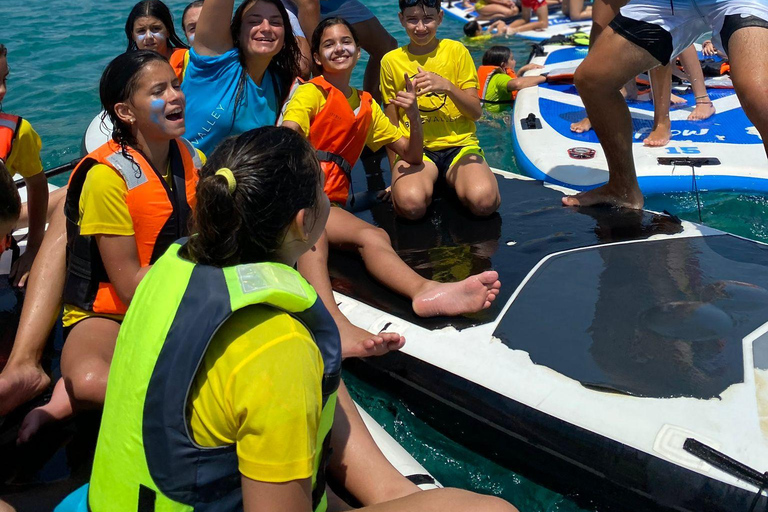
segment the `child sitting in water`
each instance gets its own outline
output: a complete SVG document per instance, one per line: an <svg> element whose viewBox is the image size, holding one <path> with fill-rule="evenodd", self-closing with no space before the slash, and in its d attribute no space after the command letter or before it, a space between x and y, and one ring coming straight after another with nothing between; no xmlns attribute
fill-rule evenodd
<svg viewBox="0 0 768 512"><path fill-rule="evenodd" d="M523 66L516 74L514 70L516 62L512 51L504 46L493 46L483 55L482 66L478 69L479 85L479 95L487 112L498 113L510 109L518 91L525 88L536 86L547 81L545 76L517 77L532 69L542 69L543 66L536 64L530 64Z"/></svg>
<svg viewBox="0 0 768 512"><path fill-rule="evenodd" d="M436 39L436 32L443 18L439 0L399 0L399 19L410 40L408 44L385 55L381 64L381 92L386 105L385 112L393 124L399 124L402 131L408 133L411 123L405 112L390 102L406 87L406 81L410 78L415 88L424 136L424 160L422 164L411 164L390 154L392 165L392 201L398 215L411 219L418 219L424 216L431 201L435 181L442 179L455 190L459 200L476 216L488 216L495 212L500 204L500 199L497 182L486 161L476 135L475 121L482 117L482 107L477 94L478 85L476 68L468 51L460 42L447 39Z"/></svg>
<svg viewBox="0 0 768 512"><path fill-rule="evenodd" d="M22 222L26 216L29 229L25 253L13 264L10 275L14 286L25 286L28 275L43 238L45 228L49 195L47 181L40 158L41 140L28 121L20 117L2 112L1 106L7 91L7 82L10 71L7 58L7 48L0 43L0 161L5 164L5 171L12 177L18 174L24 179L27 192L27 205L21 211Z"/></svg>
<svg viewBox="0 0 768 512"><path fill-rule="evenodd" d="M507 24L502 20L496 21L488 25L486 30L483 30L483 28L478 21L474 20L465 24L463 28L465 36L464 41L467 43L479 43L490 40L492 38L506 35Z"/></svg>

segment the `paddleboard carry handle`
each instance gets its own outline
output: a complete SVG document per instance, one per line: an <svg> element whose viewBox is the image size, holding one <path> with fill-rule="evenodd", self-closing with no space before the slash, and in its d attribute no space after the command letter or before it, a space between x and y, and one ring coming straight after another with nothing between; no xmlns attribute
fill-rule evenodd
<svg viewBox="0 0 768 512"><path fill-rule="evenodd" d="M529 113L527 117L520 120L521 124L522 130L543 129L539 118L533 113Z"/></svg>
<svg viewBox="0 0 768 512"><path fill-rule="evenodd" d="M687 438L683 445L683 449L707 463L735 477L748 482L758 487L758 490L748 512L753 512L764 490L768 489L768 471L762 474L758 471L699 441L693 438Z"/></svg>

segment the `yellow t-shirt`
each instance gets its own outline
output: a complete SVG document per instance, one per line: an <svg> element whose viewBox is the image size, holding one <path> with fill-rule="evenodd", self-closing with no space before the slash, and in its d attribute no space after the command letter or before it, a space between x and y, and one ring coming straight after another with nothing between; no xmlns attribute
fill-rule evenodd
<svg viewBox="0 0 768 512"><path fill-rule="evenodd" d="M448 39L440 39L435 50L425 55L414 55L409 52L406 45L386 54L381 60L381 90L383 101L387 103L396 96L397 92L405 89L404 73L412 77L418 73L418 67L437 74L450 81L460 89L478 88L477 72L469 51L459 42ZM427 149L436 150L460 146L479 145L474 121L462 114L447 95L427 94L418 98L424 136L424 144ZM409 133L409 121L403 110L399 109L400 125L402 133Z"/></svg>
<svg viewBox="0 0 768 512"><path fill-rule="evenodd" d="M79 203L79 220L80 234L84 236L105 235L133 236L135 233L132 218L126 200L128 191L126 182L115 170L103 164L96 164L89 170L84 182ZM68 327L90 316L101 316L121 320L124 315L114 315L96 314L65 303L63 317L63 327ZM164 177L170 186L172 182L170 173L168 168ZM197 150L203 164L207 161L205 155L201 151Z"/></svg>
<svg viewBox="0 0 768 512"><path fill-rule="evenodd" d="M42 144L39 136L26 119L22 119L14 138L11 152L5 164L11 175L14 176L17 174L24 178L33 176L43 171L40 155Z"/></svg>
<svg viewBox="0 0 768 512"><path fill-rule="evenodd" d="M325 105L326 99L323 91L312 83L306 83L299 86L286 106L283 116L283 122L290 121L297 123L301 128L304 135L308 136L310 124ZM399 140L402 136L399 130L386 117L378 104L374 102L372 106L372 122L367 135L366 144L372 151L376 151L383 146ZM352 87L352 95L346 99L353 111L360 106L360 99L358 91Z"/></svg>
<svg viewBox="0 0 768 512"><path fill-rule="evenodd" d="M323 370L323 362L318 348L304 325L288 314L267 306L257 305L238 310L217 332L205 354L190 391L188 406L188 418L191 434L195 442L204 447L215 447L236 444L240 472L248 478L266 482L283 482L311 477L313 469L322 404L321 385Z"/></svg>

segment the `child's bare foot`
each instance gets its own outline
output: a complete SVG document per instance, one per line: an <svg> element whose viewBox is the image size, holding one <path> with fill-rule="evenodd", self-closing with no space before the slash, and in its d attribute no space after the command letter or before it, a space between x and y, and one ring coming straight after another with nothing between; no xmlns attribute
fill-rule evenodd
<svg viewBox="0 0 768 512"><path fill-rule="evenodd" d="M579 133L584 133L591 130L592 126L590 121L588 117L586 117L580 121L571 124L570 128L572 132Z"/></svg>
<svg viewBox="0 0 768 512"><path fill-rule="evenodd" d="M59 379L56 384L50 402L40 407L34 409L27 414L24 419L17 435L17 444L21 444L25 443L38 432L41 427L50 422L61 420L71 417L74 413L71 401L66 389L63 379Z"/></svg>
<svg viewBox="0 0 768 512"><path fill-rule="evenodd" d="M676 94L670 94L670 102L672 105L676 105L687 104L687 100L685 100L685 99L675 95Z"/></svg>
<svg viewBox="0 0 768 512"><path fill-rule="evenodd" d="M11 366L9 363L0 374L0 416L6 415L20 405L34 398L43 392L50 385L50 379L40 366L33 364L21 364Z"/></svg>
<svg viewBox="0 0 768 512"><path fill-rule="evenodd" d="M706 102L697 102L693 110L687 119L691 121L696 121L703 120L707 119L716 113L716 109L710 100Z"/></svg>
<svg viewBox="0 0 768 512"><path fill-rule="evenodd" d="M498 294L501 284L498 280L498 273L494 271L487 271L455 283L440 283L431 281L413 298L412 305L414 312L421 317L441 316L453 316L476 312L489 307Z"/></svg>
<svg viewBox="0 0 768 512"><path fill-rule="evenodd" d="M405 338L397 333L383 332L376 335L369 332L356 326L347 320L346 322L340 322L339 328L342 346L342 358L355 357L366 357L383 355L389 352L398 350L404 346L405 342Z"/></svg>
<svg viewBox="0 0 768 512"><path fill-rule="evenodd" d="M667 117L667 119L658 123L653 129L646 139L642 140L645 146L656 147L661 147L666 145L669 143L671 135L671 126L670 121Z"/></svg>
<svg viewBox="0 0 768 512"><path fill-rule="evenodd" d="M608 205L633 209L642 209L644 202L642 193L636 183L634 186L626 187L613 186L610 182L597 188L570 196L563 196L562 201L565 206L585 206Z"/></svg>

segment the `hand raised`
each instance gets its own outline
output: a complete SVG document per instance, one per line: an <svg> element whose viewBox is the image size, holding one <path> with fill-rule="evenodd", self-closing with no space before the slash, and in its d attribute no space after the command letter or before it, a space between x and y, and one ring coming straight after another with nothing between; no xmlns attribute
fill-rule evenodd
<svg viewBox="0 0 768 512"><path fill-rule="evenodd" d="M391 100L390 104L394 105L406 111L406 115L411 119L415 119L419 117L418 106L414 84L406 73L404 76L405 80L405 91L398 91L396 97Z"/></svg>
<svg viewBox="0 0 768 512"><path fill-rule="evenodd" d="M421 96L428 93L434 93L445 94L450 90L451 84L450 82L441 76L433 72L426 71L419 66L418 71L413 80L413 85L416 91L416 96Z"/></svg>

